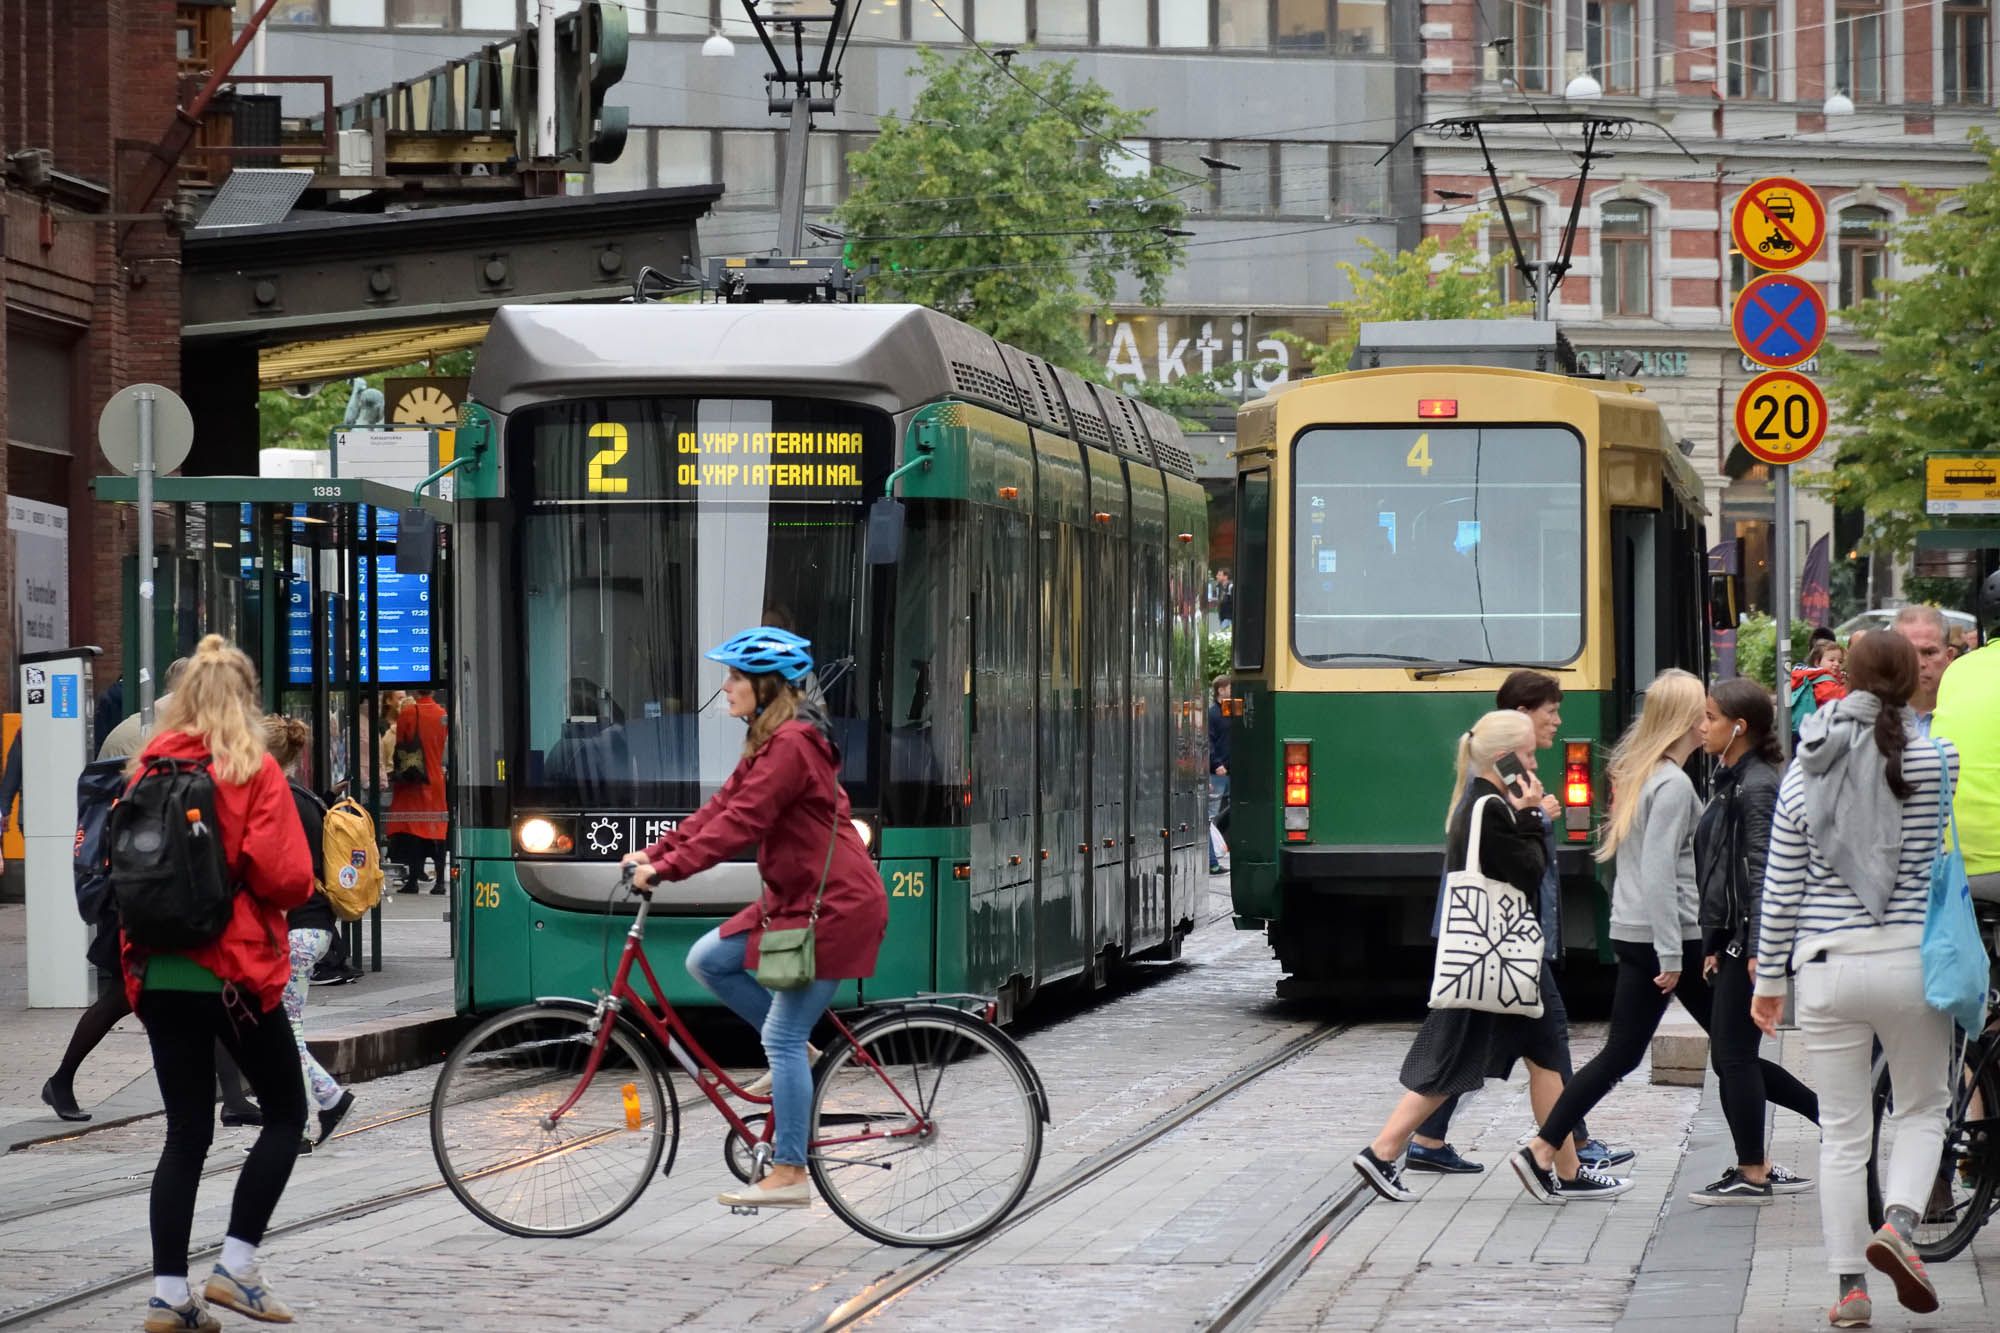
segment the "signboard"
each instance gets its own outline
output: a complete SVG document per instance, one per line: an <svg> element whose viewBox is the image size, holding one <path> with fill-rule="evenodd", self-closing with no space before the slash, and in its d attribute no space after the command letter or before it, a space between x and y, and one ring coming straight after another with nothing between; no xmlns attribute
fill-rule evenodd
<svg viewBox="0 0 2000 1333"><path fill-rule="evenodd" d="M1925 481L1926 512L1931 515L2000 514L2000 455L1931 455L1926 458Z"/></svg>
<svg viewBox="0 0 2000 1333"><path fill-rule="evenodd" d="M1772 370L1756 377L1740 391L1735 408L1735 433L1747 452L1771 466L1784 466L1805 460L1823 441L1828 425L1828 408L1824 397L1814 382L1791 370Z"/></svg>
<svg viewBox="0 0 2000 1333"><path fill-rule="evenodd" d="M1766 270L1788 272L1808 262L1822 246L1827 232L1825 207L1813 189L1790 177L1766 177L1752 184L1738 199L1732 217L1732 235L1737 249L1751 263Z"/></svg>
<svg viewBox="0 0 2000 1333"><path fill-rule="evenodd" d="M70 644L68 556L69 538L67 509L15 496L7 496L7 528L12 552L16 652L26 654L50 651Z"/></svg>
<svg viewBox="0 0 2000 1333"><path fill-rule="evenodd" d="M1768 273L1748 283L1738 295L1732 314L1732 330L1737 344L1747 359L1767 368L1782 369L1800 366L1814 357L1826 334L1828 314L1817 284L1798 277Z"/></svg>

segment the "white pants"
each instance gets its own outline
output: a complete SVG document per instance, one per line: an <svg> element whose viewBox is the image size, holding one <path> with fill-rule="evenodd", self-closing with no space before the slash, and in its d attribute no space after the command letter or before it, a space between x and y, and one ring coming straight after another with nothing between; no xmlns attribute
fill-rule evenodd
<svg viewBox="0 0 2000 1333"><path fill-rule="evenodd" d="M1835 1274L1866 1273L1864 1253L1870 1237L1866 1192L1866 1172L1872 1145L1872 1062L1874 1041L1879 1040L1888 1062L1895 1109L1885 1118L1884 1137L1892 1142L1888 1162L1878 1164L1885 1206L1902 1206L1924 1214L1938 1173L1950 1096L1951 1021L1924 1001L1921 956L1916 948L1905 948L1875 953L1827 954L1822 961L1801 963L1797 975L1799 1024L1806 1041L1821 1112L1820 1208L1828 1265Z"/></svg>

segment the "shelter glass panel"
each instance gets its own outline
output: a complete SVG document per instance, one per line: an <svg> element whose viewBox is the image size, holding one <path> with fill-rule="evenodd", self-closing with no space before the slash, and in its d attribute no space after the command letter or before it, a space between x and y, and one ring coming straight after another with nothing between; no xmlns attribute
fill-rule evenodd
<svg viewBox="0 0 2000 1333"><path fill-rule="evenodd" d="M1300 659L1313 666L1405 659L1559 664L1574 659L1583 644L1583 463L1581 438L1565 428L1545 426L1428 428L1398 427L1313 428L1300 436L1295 451L1294 645Z"/></svg>

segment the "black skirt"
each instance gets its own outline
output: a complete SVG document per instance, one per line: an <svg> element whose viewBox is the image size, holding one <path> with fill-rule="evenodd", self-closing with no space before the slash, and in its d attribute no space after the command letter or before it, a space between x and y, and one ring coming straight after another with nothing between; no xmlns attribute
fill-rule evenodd
<svg viewBox="0 0 2000 1333"><path fill-rule="evenodd" d="M1475 1091L1488 1078L1507 1078L1517 1060L1526 1059L1541 1067L1560 1071L1567 1068L1568 1033L1566 1011L1551 966L1544 960L1541 973L1542 1015L1535 1018L1462 1009L1432 1009L1413 1041L1401 1068L1400 1081L1406 1089L1423 1095L1452 1096Z"/></svg>

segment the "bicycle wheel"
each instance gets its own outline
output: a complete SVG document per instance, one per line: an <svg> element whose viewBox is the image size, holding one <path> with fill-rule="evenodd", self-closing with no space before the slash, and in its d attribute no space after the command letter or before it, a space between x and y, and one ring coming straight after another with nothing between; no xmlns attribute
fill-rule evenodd
<svg viewBox="0 0 2000 1333"><path fill-rule="evenodd" d="M449 1055L434 1091L430 1115L434 1154L448 1187L478 1218L503 1231L522 1236L576 1237L603 1226L631 1207L648 1183L664 1152L678 1141L679 1115L676 1095L647 1042L623 1023L614 1024L597 1071L574 1105L552 1126L547 1118L576 1090L595 1043L586 1010L526 1006L487 1019L466 1036Z"/></svg>
<svg viewBox="0 0 2000 1333"><path fill-rule="evenodd" d="M1032 1078L1015 1046L986 1023L946 1006L890 1011L856 1029L852 1045L843 1043L823 1056L816 1071L809 1165L814 1181L831 1208L854 1230L885 1245L942 1248L971 1240L996 1226L1016 1206L1032 1182L1042 1148L1042 1118Z"/></svg>
<svg viewBox="0 0 2000 1333"><path fill-rule="evenodd" d="M1941 1157L1929 1200L1911 1239L1921 1257L1932 1264L1948 1261L1963 1251L1991 1215L2000 1192L2000 1071L1992 1058L1982 1058L1982 1046L1969 1043L1946 1125ZM1874 1102L1874 1150L1868 1167L1868 1197L1871 1226L1882 1225L1881 1163L1888 1161L1896 1139L1888 1117L1895 1104L1885 1061L1877 1060Z"/></svg>

